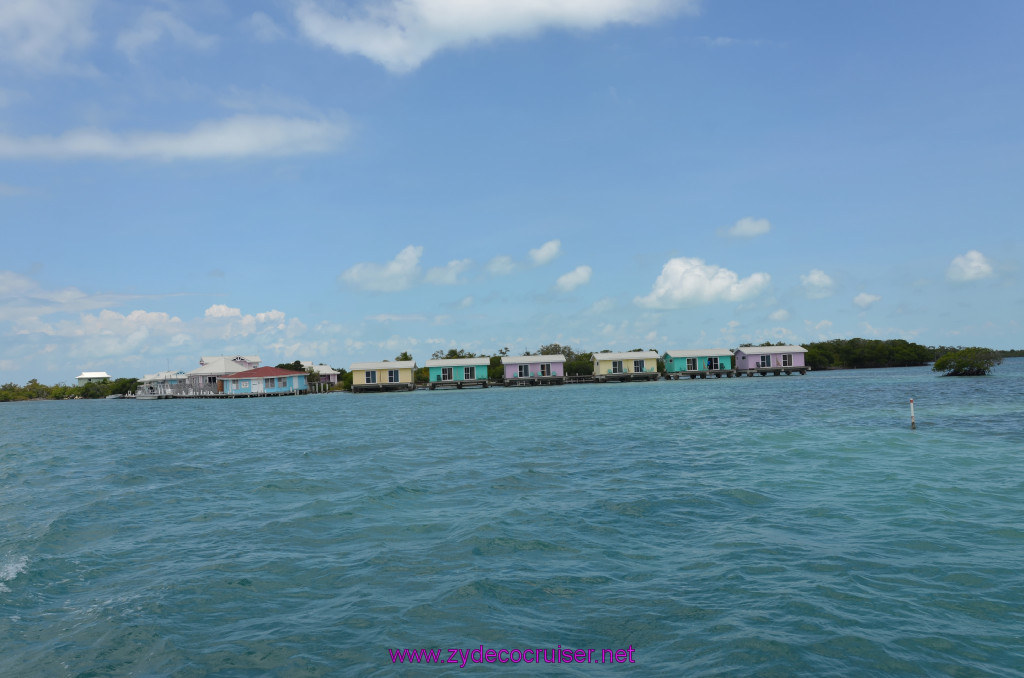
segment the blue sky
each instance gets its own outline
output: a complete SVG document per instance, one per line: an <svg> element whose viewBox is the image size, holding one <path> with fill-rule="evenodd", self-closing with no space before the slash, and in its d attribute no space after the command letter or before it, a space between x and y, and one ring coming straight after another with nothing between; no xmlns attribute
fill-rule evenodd
<svg viewBox="0 0 1024 678"><path fill-rule="evenodd" d="M733 347L748 341L806 342L837 337L904 338L922 343L1024 347L1024 292L1020 285L1024 197L1024 64L1018 49L1024 4L1011 2L735 2L711 0L440 0L209 2L85 0L7 0L0 13L0 381L71 381L81 370L105 370L118 377L195 367L201 354L257 353L269 364L301 358L346 367L351 361L389 359L406 349L421 363L439 348L519 352L555 341L586 349Z"/></svg>

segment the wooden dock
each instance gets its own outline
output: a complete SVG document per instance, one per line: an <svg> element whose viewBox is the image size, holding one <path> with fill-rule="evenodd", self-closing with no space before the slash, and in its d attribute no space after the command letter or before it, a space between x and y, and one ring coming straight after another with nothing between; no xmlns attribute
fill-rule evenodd
<svg viewBox="0 0 1024 678"><path fill-rule="evenodd" d="M657 381L661 375L657 372L623 372L619 373L610 373L593 376L593 383L621 382L644 381Z"/></svg>
<svg viewBox="0 0 1024 678"><path fill-rule="evenodd" d="M373 384L353 384L352 389L352 393L383 392L408 391L414 391L416 388L415 384L409 383L377 383Z"/></svg>
<svg viewBox="0 0 1024 678"><path fill-rule="evenodd" d="M439 381L429 382L428 386L429 390L444 389L459 389L475 387L488 388L489 384L488 379L476 379L472 380L448 381Z"/></svg>
<svg viewBox="0 0 1024 678"><path fill-rule="evenodd" d="M536 376L534 377L516 377L510 378L506 377L503 382L504 387L533 386L560 385L566 383L566 377L560 376Z"/></svg>
<svg viewBox="0 0 1024 678"><path fill-rule="evenodd" d="M706 379L710 377L719 378L723 376L730 378L736 376L736 370L730 369L720 369L718 370L682 371L676 372L667 372L663 375L666 380L681 380L686 378L693 379Z"/></svg>

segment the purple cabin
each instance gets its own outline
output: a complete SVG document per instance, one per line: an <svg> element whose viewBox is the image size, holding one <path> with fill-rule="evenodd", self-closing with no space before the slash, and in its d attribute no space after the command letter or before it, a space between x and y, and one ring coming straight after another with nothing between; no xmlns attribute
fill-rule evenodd
<svg viewBox="0 0 1024 678"><path fill-rule="evenodd" d="M736 370L765 369L782 369L795 368L802 373L806 370L805 361L806 349L800 346L747 346L736 349L734 353Z"/></svg>
<svg viewBox="0 0 1024 678"><path fill-rule="evenodd" d="M553 383L564 383L564 364L566 360L565 355L557 354L555 355L512 356L505 356L501 358L505 383L530 384Z"/></svg>

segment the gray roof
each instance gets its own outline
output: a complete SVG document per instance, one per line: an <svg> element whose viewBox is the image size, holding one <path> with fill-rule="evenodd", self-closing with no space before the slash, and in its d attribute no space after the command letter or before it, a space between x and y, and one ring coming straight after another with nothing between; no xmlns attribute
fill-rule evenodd
<svg viewBox="0 0 1024 678"><path fill-rule="evenodd" d="M721 348L712 348L708 349L689 350L673 351L666 351L665 354L672 358L690 358L710 356L729 356L733 354L729 349Z"/></svg>
<svg viewBox="0 0 1024 678"><path fill-rule="evenodd" d="M659 359L658 353L654 351L635 351L633 352L615 352L593 353L593 360L626 360L649 359Z"/></svg>
<svg viewBox="0 0 1024 678"><path fill-rule="evenodd" d="M350 371L360 370L364 371L368 370L397 369L416 369L416 365L415 361L383 361L379 362L372 362L352 363L350 366Z"/></svg>
<svg viewBox="0 0 1024 678"><path fill-rule="evenodd" d="M110 375L106 372L88 372L84 371L79 375L78 375L77 379L86 378L104 378L111 379Z"/></svg>
<svg viewBox="0 0 1024 678"><path fill-rule="evenodd" d="M788 345L782 346L756 346L740 347L736 349L736 352L741 352L747 355L765 355L785 353L806 353L807 349L800 346Z"/></svg>
<svg viewBox="0 0 1024 678"><path fill-rule="evenodd" d="M428 360L425 364L426 367L443 367L470 366L489 365L490 360L490 356L481 356L475 358L453 359L438 359Z"/></svg>
<svg viewBox="0 0 1024 678"><path fill-rule="evenodd" d="M246 370L253 369L248 365L235 361L231 356L217 356L215 357L205 357L202 359L205 364L187 373L189 375L195 376L206 375L210 376L234 374ZM259 358L253 357L252 359L246 358L248 362L258 362Z"/></svg>
<svg viewBox="0 0 1024 678"><path fill-rule="evenodd" d="M540 363L562 363L566 362L566 357L561 354L554 354L552 355L509 356L502 356L501 361L502 365L513 364Z"/></svg>

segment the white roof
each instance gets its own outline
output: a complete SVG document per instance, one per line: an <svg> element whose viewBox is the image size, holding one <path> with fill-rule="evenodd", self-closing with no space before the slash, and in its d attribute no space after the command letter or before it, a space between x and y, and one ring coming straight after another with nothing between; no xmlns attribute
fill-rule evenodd
<svg viewBox="0 0 1024 678"><path fill-rule="evenodd" d="M322 375L327 374L338 374L340 373L328 365L322 363L320 364L315 364L310 361L301 361L301 365L308 370L312 370Z"/></svg>
<svg viewBox="0 0 1024 678"><path fill-rule="evenodd" d="M367 371L365 370L398 369L416 369L416 365L415 361L384 361L380 362L373 362L353 363L349 366L351 371L360 370Z"/></svg>
<svg viewBox="0 0 1024 678"><path fill-rule="evenodd" d="M561 354L554 354L550 355L511 356L505 356L501 358L502 365L513 364L538 363L562 363L566 362L566 357Z"/></svg>
<svg viewBox="0 0 1024 678"><path fill-rule="evenodd" d="M426 367L443 367L470 366L489 365L490 357L486 356L481 356L476 358L454 359L438 359L428 360L425 364Z"/></svg>
<svg viewBox="0 0 1024 678"><path fill-rule="evenodd" d="M186 373L189 375L223 375L234 374L238 372L253 369L248 365L235 361L232 357L226 356L218 356L216 357L202 357L203 365ZM249 362L257 362L260 360L256 357L250 358L243 358Z"/></svg>
<svg viewBox="0 0 1024 678"><path fill-rule="evenodd" d="M654 351L635 351L633 352L615 352L593 353L593 360L625 360L648 359L658 359L659 355Z"/></svg>
<svg viewBox="0 0 1024 678"><path fill-rule="evenodd" d="M247 362L259 364L262 359L258 356L244 356L234 355L232 356L203 356L199 359L201 365L209 363L220 359L237 360L243 360Z"/></svg>
<svg viewBox="0 0 1024 678"><path fill-rule="evenodd" d="M163 371L152 374L145 375L142 380L144 382L150 382L163 381L175 379L182 379L186 377L186 373L182 371Z"/></svg>
<svg viewBox="0 0 1024 678"><path fill-rule="evenodd" d="M754 346L740 347L735 351L744 353L746 355L763 355L783 353L806 353L807 349L801 346L787 345L782 346Z"/></svg>
<svg viewBox="0 0 1024 678"><path fill-rule="evenodd" d="M729 349L721 348L713 348L709 349L690 350L674 351L666 351L665 354L673 358L686 358L712 356L727 356L732 354Z"/></svg>
<svg viewBox="0 0 1024 678"><path fill-rule="evenodd" d="M84 371L77 377L78 379L85 378L105 378L109 379L111 378L109 374L105 372L88 372Z"/></svg>

